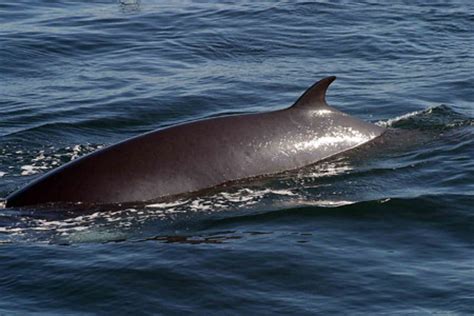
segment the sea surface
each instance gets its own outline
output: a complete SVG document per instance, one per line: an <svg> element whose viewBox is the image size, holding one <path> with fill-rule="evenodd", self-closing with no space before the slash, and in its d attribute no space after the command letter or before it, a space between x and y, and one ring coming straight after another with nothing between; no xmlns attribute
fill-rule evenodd
<svg viewBox="0 0 474 316"><path fill-rule="evenodd" d="M409 1L227 2L127 0L87 1L1 0L0 5L0 199L64 163L108 145L145 132L185 122L229 114L270 111L290 106L312 83L330 74L338 77L328 91L328 103L349 114L391 129L385 142L376 143L292 173L165 202L125 208L93 209L79 213L61 209L0 209L0 315L129 314L316 315L474 315L474 3L470 0L446 1Z"/></svg>

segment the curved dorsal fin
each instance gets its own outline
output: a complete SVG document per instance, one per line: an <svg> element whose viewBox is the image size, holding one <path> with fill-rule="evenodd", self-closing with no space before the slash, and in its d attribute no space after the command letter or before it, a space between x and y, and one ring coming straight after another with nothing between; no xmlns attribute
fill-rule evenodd
<svg viewBox="0 0 474 316"><path fill-rule="evenodd" d="M300 108L307 107L316 108L322 106L327 106L325 98L326 92L329 86L336 78L335 76L331 76L323 79L319 81L314 84L308 89L305 92L290 108Z"/></svg>

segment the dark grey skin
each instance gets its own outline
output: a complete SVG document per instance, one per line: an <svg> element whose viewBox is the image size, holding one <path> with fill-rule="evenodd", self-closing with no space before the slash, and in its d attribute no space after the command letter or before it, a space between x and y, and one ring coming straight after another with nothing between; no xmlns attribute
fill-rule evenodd
<svg viewBox="0 0 474 316"><path fill-rule="evenodd" d="M210 188L232 181L273 174L300 168L361 145L383 134L383 128L347 115L329 106L325 100L326 90L335 77L327 77L311 86L290 108L266 113L238 115L208 119L162 129L129 139L82 157L47 173L22 189L10 195L6 202L7 208L58 202L94 204L108 204L157 200L161 198Z"/></svg>

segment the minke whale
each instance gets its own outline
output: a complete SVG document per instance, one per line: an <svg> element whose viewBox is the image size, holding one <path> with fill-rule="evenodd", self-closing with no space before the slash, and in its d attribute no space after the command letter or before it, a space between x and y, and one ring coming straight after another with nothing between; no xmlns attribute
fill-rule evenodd
<svg viewBox="0 0 474 316"><path fill-rule="evenodd" d="M6 207L19 207L54 203L109 204L155 201L163 198L207 189L238 180L276 174L310 165L337 154L354 148L375 139L384 133L385 129L348 115L328 105L325 99L327 88L336 78L332 76L316 82L289 108L264 113L233 115L196 121L153 131L121 142L99 150L75 160L45 174L23 188L9 195L6 200Z"/></svg>

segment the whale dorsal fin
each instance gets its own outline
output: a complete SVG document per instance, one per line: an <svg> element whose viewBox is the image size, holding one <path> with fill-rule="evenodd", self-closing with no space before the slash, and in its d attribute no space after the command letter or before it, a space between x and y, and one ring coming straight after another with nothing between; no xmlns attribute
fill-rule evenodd
<svg viewBox="0 0 474 316"><path fill-rule="evenodd" d="M323 106L327 106L326 99L325 101L326 92L329 86L336 78L335 76L331 76L323 79L317 82L304 92L304 93L290 108L304 108L306 107L315 108Z"/></svg>

